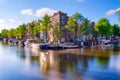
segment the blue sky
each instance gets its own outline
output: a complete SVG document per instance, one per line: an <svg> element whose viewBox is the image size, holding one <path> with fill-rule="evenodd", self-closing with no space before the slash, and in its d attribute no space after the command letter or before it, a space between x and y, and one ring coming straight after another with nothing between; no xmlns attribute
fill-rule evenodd
<svg viewBox="0 0 120 80"><path fill-rule="evenodd" d="M51 15L55 12L59 11L59 10L64 12L68 14L68 16L70 16L75 13L77 12L81 13L84 17L86 17L92 21L97 22L100 18L105 17L109 19L112 24L116 23L119 24L120 24L119 20L118 22L118 18L115 14L115 13L119 8L120 10L120 0L0 0L0 30L4 29L5 28L7 29L14 28L23 23L27 23L40 18L45 14L48 13L50 15Z"/></svg>

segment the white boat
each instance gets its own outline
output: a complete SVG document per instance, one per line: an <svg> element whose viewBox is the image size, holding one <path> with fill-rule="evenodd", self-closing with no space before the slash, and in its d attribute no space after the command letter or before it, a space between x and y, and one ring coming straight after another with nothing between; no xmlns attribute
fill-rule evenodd
<svg viewBox="0 0 120 80"><path fill-rule="evenodd" d="M65 45L61 46L58 47L62 47L64 49L72 49L79 48L79 46L77 45Z"/></svg>
<svg viewBox="0 0 120 80"><path fill-rule="evenodd" d="M40 43L31 43L31 48L34 48L39 49L40 47Z"/></svg>
<svg viewBox="0 0 120 80"><path fill-rule="evenodd" d="M30 43L31 39L27 39L24 43L25 47L29 47L30 49L31 45L31 41Z"/></svg>

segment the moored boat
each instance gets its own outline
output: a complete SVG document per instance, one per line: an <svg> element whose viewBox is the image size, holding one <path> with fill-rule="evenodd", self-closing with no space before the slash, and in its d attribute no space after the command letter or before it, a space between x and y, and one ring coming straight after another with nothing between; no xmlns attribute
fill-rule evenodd
<svg viewBox="0 0 120 80"><path fill-rule="evenodd" d="M31 48L34 48L39 49L40 47L40 43L31 43Z"/></svg>
<svg viewBox="0 0 120 80"><path fill-rule="evenodd" d="M40 44L40 49L48 49L48 44L47 43L44 43Z"/></svg>
<svg viewBox="0 0 120 80"><path fill-rule="evenodd" d="M29 47L30 49L31 45L31 41L30 43L31 39L27 39L24 43L25 47Z"/></svg>
<svg viewBox="0 0 120 80"><path fill-rule="evenodd" d="M53 50L62 50L64 48L62 46L56 45L49 45L48 49Z"/></svg>
<svg viewBox="0 0 120 80"><path fill-rule="evenodd" d="M75 45L73 46L63 46L64 49L72 49L79 48L79 46Z"/></svg>

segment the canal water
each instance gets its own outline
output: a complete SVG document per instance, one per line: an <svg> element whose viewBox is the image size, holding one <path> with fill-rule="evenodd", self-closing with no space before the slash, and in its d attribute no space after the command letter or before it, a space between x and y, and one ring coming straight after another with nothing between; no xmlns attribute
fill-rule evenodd
<svg viewBox="0 0 120 80"><path fill-rule="evenodd" d="M34 49L24 48L13 46L2 44L0 41L0 80L120 80L120 51L104 50L98 50L84 49L64 50L54 51L40 50Z"/></svg>

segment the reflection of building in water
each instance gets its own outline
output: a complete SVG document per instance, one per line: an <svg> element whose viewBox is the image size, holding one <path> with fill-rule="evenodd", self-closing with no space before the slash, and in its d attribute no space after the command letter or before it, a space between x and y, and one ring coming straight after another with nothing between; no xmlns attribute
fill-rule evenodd
<svg viewBox="0 0 120 80"><path fill-rule="evenodd" d="M54 52L53 51L50 51L46 52L40 52L40 67L43 73L45 73L44 78L46 80L61 80L61 78L62 74L58 71L60 70L58 70L60 66L59 65L59 61L58 54L54 54ZM47 74L46 75L46 73L47 73Z"/></svg>
<svg viewBox="0 0 120 80"><path fill-rule="evenodd" d="M70 76L71 74L73 79L74 76L74 79L72 80L77 79L79 80L84 74L84 73L89 71L90 68L91 70L91 66L94 66L95 62L94 64L94 60L96 60L96 58L92 57L93 56L89 56L78 54L73 54L69 52L68 54L68 52L64 53L66 52L54 51L49 51L45 52L40 52L40 67L44 75L45 80L53 79L57 80L61 80L64 78L61 76L65 76L64 79L66 80L70 80L70 78L71 76L67 77L66 75L68 75L68 72ZM105 62L105 61L109 60L110 59L101 60L97 58L97 60L98 62L96 63L100 63L103 66L107 64L109 62ZM82 52L84 53L85 51L83 50ZM103 64L103 60L104 62L106 63L104 64ZM93 63L93 65L89 64L92 63ZM51 78L51 76L53 77L55 78ZM88 52L89 54L89 51ZM46 73L48 74L45 74Z"/></svg>
<svg viewBox="0 0 120 80"><path fill-rule="evenodd" d="M46 80L63 80L61 79L69 80L73 78L75 78L72 80L77 79L79 80L81 77L82 75L83 77L84 73L88 71L90 67L89 64L92 62L94 62L94 58L89 56L84 56L79 54L63 53L62 53L58 51L40 51L39 54L38 64L40 64L40 70L42 71L43 77ZM67 75L72 75L72 77L70 76L68 77Z"/></svg>
<svg viewBox="0 0 120 80"><path fill-rule="evenodd" d="M78 80L84 77L85 76L86 78L86 74L90 72L90 70L93 70L93 68L100 67L100 69L107 69L109 66L107 65L110 65L110 70L112 68L116 68L118 67L119 69L119 64L118 66L116 61L116 63L112 63L108 61L111 61L111 59L109 59L109 55L107 54L111 51L96 51L98 50L89 51L92 49L85 51L87 50L82 49L81 51L81 49L77 50L73 49L75 50L70 51L72 50L66 51L68 50L53 51L49 50L51 51L42 51L30 50L26 50L26 57L27 55L26 59L28 60L24 61L29 64L27 68L27 65L25 65L26 69L28 69L28 68L33 70L35 68L29 68L30 63L34 61L36 64L36 61L39 66L40 64L40 73L41 71L43 75L42 76L44 80ZM117 58L115 57L114 57L113 62ZM94 53L94 56L89 56L92 55L93 55ZM87 79L82 79L85 80ZM33 63L32 65L34 65ZM106 57L103 57L104 56Z"/></svg>
<svg viewBox="0 0 120 80"><path fill-rule="evenodd" d="M24 63L26 67L32 65L34 65L34 63L39 63L38 59L39 57L38 58L39 54L39 50L25 47L24 50L24 54L22 54L22 57L24 57L24 62L26 63Z"/></svg>
<svg viewBox="0 0 120 80"><path fill-rule="evenodd" d="M35 56L39 56L39 49L31 48L31 52L32 54L30 55Z"/></svg>
<svg viewBox="0 0 120 80"><path fill-rule="evenodd" d="M47 68L51 69L55 69L59 67L59 65L57 64L59 64L58 60L57 55L55 57L55 53L54 55L53 51L50 51L46 52L40 52L40 65L42 70L49 69Z"/></svg>
<svg viewBox="0 0 120 80"><path fill-rule="evenodd" d="M47 73L50 67L49 64L49 53L47 52L40 52L40 64L41 70L45 73Z"/></svg>
<svg viewBox="0 0 120 80"><path fill-rule="evenodd" d="M80 64L84 67L85 67L86 70L88 66L88 58L85 58L75 54L60 54L56 52L55 54L55 51L49 51L47 52L40 52L40 65L41 69L43 72L47 72L53 70L51 71L55 71L59 72L59 74L66 72L66 70L69 70L74 72L75 66L79 66L76 64ZM78 62L80 59L80 63Z"/></svg>
<svg viewBox="0 0 120 80"><path fill-rule="evenodd" d="M59 54L57 54L53 51L49 51L50 62L50 66L55 69L58 68L59 68L59 61L60 63L59 58Z"/></svg>

